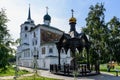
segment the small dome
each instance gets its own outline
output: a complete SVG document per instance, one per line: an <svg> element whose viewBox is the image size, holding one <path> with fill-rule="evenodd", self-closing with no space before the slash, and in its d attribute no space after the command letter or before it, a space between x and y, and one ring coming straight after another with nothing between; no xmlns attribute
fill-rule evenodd
<svg viewBox="0 0 120 80"><path fill-rule="evenodd" d="M69 19L69 23L76 23L76 18L72 17Z"/></svg>
<svg viewBox="0 0 120 80"><path fill-rule="evenodd" d="M44 20L49 20L50 22L51 18L47 13L44 17Z"/></svg>

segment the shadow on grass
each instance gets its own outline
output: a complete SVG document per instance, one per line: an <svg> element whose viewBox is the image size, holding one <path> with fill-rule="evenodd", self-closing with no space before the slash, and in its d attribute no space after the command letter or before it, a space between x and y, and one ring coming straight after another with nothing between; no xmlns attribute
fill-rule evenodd
<svg viewBox="0 0 120 80"><path fill-rule="evenodd" d="M60 79L48 78L44 77L34 74L36 75L28 76L22 76L17 79L19 80L58 80Z"/></svg>

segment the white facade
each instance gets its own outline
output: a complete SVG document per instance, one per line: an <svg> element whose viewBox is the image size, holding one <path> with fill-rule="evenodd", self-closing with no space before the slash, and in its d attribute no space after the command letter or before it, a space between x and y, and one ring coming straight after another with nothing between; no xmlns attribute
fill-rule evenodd
<svg viewBox="0 0 120 80"><path fill-rule="evenodd" d="M55 42L56 41L62 36L63 33L64 32L54 27L50 26L50 21L44 20L44 24L41 24L35 25L33 20L31 19L30 14L30 7L29 10L28 20L24 22L21 26L20 37L20 44L17 49L17 55L18 65L28 67L33 67L34 63L33 64L34 59L34 55L38 55L37 64L39 65L36 67L44 69L49 69L51 63L52 64L58 64L58 53ZM62 48L61 53L61 64L66 63L66 64L70 64L71 59L72 59L70 56L70 51L68 51L67 55L64 50ZM47 21L47 23L45 22ZM48 16L48 13L47 14Z"/></svg>

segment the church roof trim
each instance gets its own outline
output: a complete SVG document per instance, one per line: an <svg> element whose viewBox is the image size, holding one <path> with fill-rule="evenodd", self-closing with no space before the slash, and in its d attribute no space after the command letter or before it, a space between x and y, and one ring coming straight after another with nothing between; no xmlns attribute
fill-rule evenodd
<svg viewBox="0 0 120 80"><path fill-rule="evenodd" d="M41 43L41 45L46 45L55 44L57 42L55 41L51 41L47 42Z"/></svg>
<svg viewBox="0 0 120 80"><path fill-rule="evenodd" d="M55 27L43 24L40 25L43 26L56 30L57 30L61 32L65 32Z"/></svg>
<svg viewBox="0 0 120 80"><path fill-rule="evenodd" d="M56 30L61 32L65 32L61 30L52 26L47 25L43 24L39 24L37 25L33 28L30 30L30 32L37 28L37 27L41 26L45 27Z"/></svg>

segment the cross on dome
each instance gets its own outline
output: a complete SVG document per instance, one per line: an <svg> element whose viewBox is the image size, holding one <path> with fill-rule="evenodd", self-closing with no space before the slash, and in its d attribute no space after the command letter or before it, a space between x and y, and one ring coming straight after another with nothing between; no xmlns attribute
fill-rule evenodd
<svg viewBox="0 0 120 80"><path fill-rule="evenodd" d="M46 7L46 12L48 15L48 9L50 8Z"/></svg>
<svg viewBox="0 0 120 80"><path fill-rule="evenodd" d="M49 25L50 25L51 19L51 17L48 13L48 9L50 8L46 7L46 13L44 17L43 16L44 22L44 24Z"/></svg>
<svg viewBox="0 0 120 80"><path fill-rule="evenodd" d="M74 10L72 9L71 8L72 16L73 18L73 14Z"/></svg>
<svg viewBox="0 0 120 80"><path fill-rule="evenodd" d="M76 17L75 19L73 15L74 11L75 10L71 9L72 15L73 16L69 19L69 23L75 23L76 25Z"/></svg>

